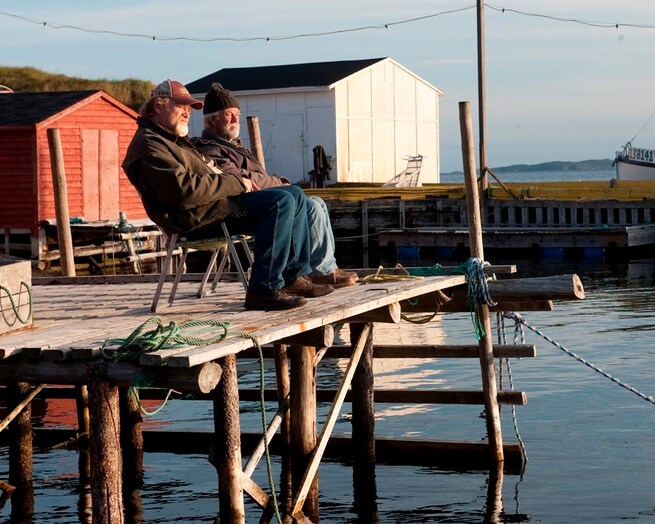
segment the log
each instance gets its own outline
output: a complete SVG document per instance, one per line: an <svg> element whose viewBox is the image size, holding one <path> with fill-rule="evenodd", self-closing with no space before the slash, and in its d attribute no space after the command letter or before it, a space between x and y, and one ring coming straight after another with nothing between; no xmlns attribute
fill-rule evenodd
<svg viewBox="0 0 655 524"><path fill-rule="evenodd" d="M459 472L469 470L478 472L482 469L489 469L490 464L487 442L429 440L416 438L376 437L376 464L399 464L423 467L434 465ZM215 440L213 431L206 431L145 430L144 435L144 452L163 452L181 454L208 454ZM325 456L335 460L346 459L350 465L353 450L351 435L333 435L327 444ZM73 429L35 428L35 441L42 446L55 445L75 437ZM505 472L518 476L522 471L520 466L524 462L519 443L504 443L505 461L502 466ZM241 443L244 448L253 447L261 437L261 433L242 432ZM271 442L270 450L272 454L279 454L280 450L279 434ZM6 444L7 440L0 433L0 442Z"/></svg>
<svg viewBox="0 0 655 524"><path fill-rule="evenodd" d="M9 484L17 488L12 497L12 513L32 516L34 509L33 474L33 446L31 420L31 406L28 402L10 424L8 433L9 439ZM30 385L23 382L11 382L8 388L8 406L18 406L30 392Z"/></svg>
<svg viewBox="0 0 655 524"><path fill-rule="evenodd" d="M381 308L369 311L348 319L348 323L368 323L372 322L391 323L399 323L401 318L401 307L399 303L395 302Z"/></svg>
<svg viewBox="0 0 655 524"><path fill-rule="evenodd" d="M174 389L194 393L208 393L214 389L221 379L221 368L215 362L210 362L189 368L149 367L124 362L106 363L107 380L110 385L117 386L157 387ZM54 383L64 385L81 385L87 382L87 372L90 364L86 362L68 361L64 363L48 361L29 362L24 360L14 363L8 363L0 362L0 383L20 377L26 382L33 383Z"/></svg>
<svg viewBox="0 0 655 524"><path fill-rule="evenodd" d="M373 349L375 358L478 358L478 345L404 345L376 344ZM501 345L493 344L494 358L520 358L536 356L536 349L534 345L525 344L513 345ZM350 345L332 345L328 350L323 358L350 358L352 350ZM249 359L258 358L257 348L250 348L236 354L238 359L244 358ZM273 358L273 346L263 346L262 351L264 358Z"/></svg>
<svg viewBox="0 0 655 524"><path fill-rule="evenodd" d="M332 346L334 339L334 327L331 325L326 325L312 330L298 334L280 341L281 344L290 345L298 345L318 347L328 347Z"/></svg>
<svg viewBox="0 0 655 524"><path fill-rule="evenodd" d="M484 404L483 391L455 390L410 390L388 389L375 389L374 394L374 401L378 403L390 403L441 404ZM512 390L497 390L497 402L505 404L523 405L527 403L527 395L523 392ZM332 402L338 391L332 388L321 388L316 391L316 402ZM242 388L239 392L240 398L245 401L258 401L262 392L258 389ZM267 401L273 401L277 400L276 390L267 388L264 392L264 396ZM345 401L353 402L353 391L348 391L345 396Z"/></svg>

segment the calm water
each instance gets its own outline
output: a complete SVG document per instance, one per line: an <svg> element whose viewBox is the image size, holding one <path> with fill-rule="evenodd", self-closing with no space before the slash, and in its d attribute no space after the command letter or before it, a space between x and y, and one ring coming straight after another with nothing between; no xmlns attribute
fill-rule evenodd
<svg viewBox="0 0 655 524"><path fill-rule="evenodd" d="M511 361L515 389L527 392L529 404L516 408L519 433L527 448L528 461L523 475L505 475L502 485L502 510L496 522L602 523L655 521L655 467L655 406L589 369L526 329L526 342L537 345L537 358ZM647 395L655 394L655 252L653 258L612 265L599 261L572 264L554 259L537 265L529 261L515 260L523 276L578 273L588 294L585 301L559 302L553 312L524 313L528 322L570 350ZM487 499L489 472L455 473L434 468L379 465L376 469L379 523L478 523L491 520ZM140 493L144 509L142 523L212 522L217 506L215 472L204 457L154 453L145 455L145 484ZM379 436L431 437L439 439L481 440L486 434L479 406L394 406L379 404L376 430ZM35 454L35 523L78 523L77 454L66 450ZM406 361L402 369L381 369L378 375L380 382L409 384L417 388L480 389L479 365L475 362L430 361ZM319 470L321 523L359 522L353 512L352 469L337 462L324 462ZM150 424L167 424L174 429L212 430L209 403L173 401ZM429 331L438 343L476 343L469 314L453 314L442 317ZM260 428L255 404L244 406L243 428L250 431ZM517 442L509 408L503 407L503 435L506 442ZM255 364L241 365L244 384L257 385ZM338 370L332 365L320 373L319 384L334 383ZM0 479L7 479L6 449L0 449ZM260 512L247 502L248 522L258 522ZM344 434L350 430L345 416L337 424L335 433ZM0 512L0 522L10 522L10 501ZM254 479L263 486L267 484L262 466ZM275 382L271 370L267 371L268 382ZM277 481L278 463L273 461ZM58 423L56 414L49 423ZM59 422L67 423L64 413ZM514 333L508 329L510 343Z"/></svg>

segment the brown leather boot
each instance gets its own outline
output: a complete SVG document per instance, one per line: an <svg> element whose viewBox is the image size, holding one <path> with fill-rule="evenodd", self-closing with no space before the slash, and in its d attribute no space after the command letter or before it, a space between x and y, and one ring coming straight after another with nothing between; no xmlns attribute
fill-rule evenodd
<svg viewBox="0 0 655 524"><path fill-rule="evenodd" d="M282 290L252 291L249 290L246 294L245 303L245 308L252 310L283 310L296 308L306 304L307 300L299 296L289 295Z"/></svg>
<svg viewBox="0 0 655 524"><path fill-rule="evenodd" d="M333 292L334 288L330 285L324 284L315 284L307 276L302 276L294 281L287 284L282 290L287 294L300 296L308 298L312 298L326 295Z"/></svg>

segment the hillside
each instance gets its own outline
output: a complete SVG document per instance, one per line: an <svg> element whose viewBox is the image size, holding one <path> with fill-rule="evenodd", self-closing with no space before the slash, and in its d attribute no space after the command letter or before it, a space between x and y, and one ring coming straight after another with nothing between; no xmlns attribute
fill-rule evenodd
<svg viewBox="0 0 655 524"><path fill-rule="evenodd" d="M131 108L137 111L148 97L156 85L147 81L135 79L116 80L98 79L84 79L49 73L32 67L16 67L0 66L0 85L7 87L16 92L34 92L92 90L101 89Z"/></svg>
<svg viewBox="0 0 655 524"><path fill-rule="evenodd" d="M608 171L612 169L613 159L592 159L594 160L574 161L554 161L536 164L517 164L508 166L496 167L491 167L494 173L500 174L505 173L514 173L519 172L524 173L528 172L559 171L569 172L584 171ZM454 171L452 172L443 174L459 174L463 171Z"/></svg>

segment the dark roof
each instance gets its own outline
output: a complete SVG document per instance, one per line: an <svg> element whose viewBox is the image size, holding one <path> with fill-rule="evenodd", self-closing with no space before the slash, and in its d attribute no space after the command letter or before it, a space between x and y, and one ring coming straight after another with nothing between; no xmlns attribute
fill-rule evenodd
<svg viewBox="0 0 655 524"><path fill-rule="evenodd" d="M225 88L235 91L276 89L296 87L327 86L332 84L386 58L369 59L270 66L235 68L225 68L185 85L191 93L203 93L208 92L212 82L220 82Z"/></svg>
<svg viewBox="0 0 655 524"><path fill-rule="evenodd" d="M98 92L99 91L73 91L51 92L28 92L0 93L0 126L17 125L35 125Z"/></svg>

